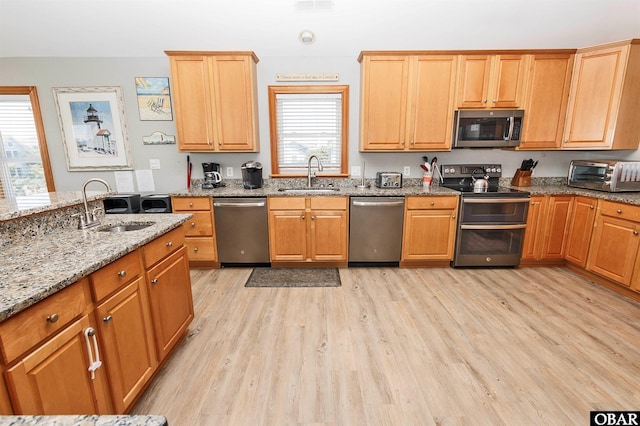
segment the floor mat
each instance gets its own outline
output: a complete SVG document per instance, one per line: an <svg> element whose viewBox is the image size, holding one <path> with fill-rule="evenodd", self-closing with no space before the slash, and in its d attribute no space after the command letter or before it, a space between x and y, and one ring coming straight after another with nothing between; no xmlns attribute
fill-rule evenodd
<svg viewBox="0 0 640 426"><path fill-rule="evenodd" d="M244 287L337 287L341 286L340 276L337 268L254 268Z"/></svg>

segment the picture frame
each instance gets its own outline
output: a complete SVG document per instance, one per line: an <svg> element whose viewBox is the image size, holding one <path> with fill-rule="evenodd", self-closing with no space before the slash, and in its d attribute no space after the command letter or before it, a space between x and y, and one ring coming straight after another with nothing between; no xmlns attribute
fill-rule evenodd
<svg viewBox="0 0 640 426"><path fill-rule="evenodd" d="M135 80L139 116L141 121L173 121L170 91L169 77L136 77Z"/></svg>
<svg viewBox="0 0 640 426"><path fill-rule="evenodd" d="M122 88L111 87L53 87L53 91L60 124L68 171L109 170L133 170L133 165L128 136Z"/></svg>

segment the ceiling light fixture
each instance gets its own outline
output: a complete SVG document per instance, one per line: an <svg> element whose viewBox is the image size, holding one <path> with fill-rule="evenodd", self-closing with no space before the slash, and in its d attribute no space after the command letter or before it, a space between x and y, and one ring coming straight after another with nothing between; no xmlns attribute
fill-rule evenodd
<svg viewBox="0 0 640 426"><path fill-rule="evenodd" d="M311 44L315 41L315 37L314 33L308 30L304 30L299 33L298 38L301 43L307 45Z"/></svg>

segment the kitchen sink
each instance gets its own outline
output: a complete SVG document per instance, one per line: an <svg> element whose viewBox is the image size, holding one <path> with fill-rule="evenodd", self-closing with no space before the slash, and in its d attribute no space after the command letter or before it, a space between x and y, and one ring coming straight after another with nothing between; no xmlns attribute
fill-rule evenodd
<svg viewBox="0 0 640 426"><path fill-rule="evenodd" d="M278 189L279 192L290 193L305 194L309 193L314 194L331 194L339 191L339 188L314 187L310 188L282 188Z"/></svg>
<svg viewBox="0 0 640 426"><path fill-rule="evenodd" d="M103 232L111 232L115 233L122 232L134 231L144 229L152 225L156 222L146 223L128 223L116 225L106 225L99 228L98 227L98 231Z"/></svg>

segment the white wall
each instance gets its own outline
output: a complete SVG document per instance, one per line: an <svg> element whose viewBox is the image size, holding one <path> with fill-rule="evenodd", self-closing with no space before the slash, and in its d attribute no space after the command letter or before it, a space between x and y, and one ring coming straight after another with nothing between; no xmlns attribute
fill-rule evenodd
<svg viewBox="0 0 640 426"><path fill-rule="evenodd" d="M168 192L186 187L186 153L178 152L176 145L143 145L142 137L158 130L175 136L175 121L141 121L138 114L134 78L139 77L169 77L169 63L166 57L148 58L0 58L0 85L35 85L38 89L49 151L57 191L78 190L88 177L100 177L115 185L114 172L68 172L63 147L52 87L119 86L123 89L129 138L135 169L149 169L149 159L160 159L162 169L153 171L157 192ZM256 52L260 60L258 64L258 93L260 140L260 153L191 154L191 160L194 164L194 178L202 177L201 162L210 161L221 163L224 172L229 165L234 168L234 178L240 178L240 166L243 162L254 159L262 162L266 178L270 172L269 132L267 86L276 84L275 73L330 72L340 74L340 82L327 84L346 84L350 86L349 161L350 166L366 162L366 177L373 177L377 171L402 171L403 166L411 166L411 177L421 177L420 161L423 155L438 157L439 164L486 162L502 164L505 178L512 175L524 158L532 158L540 161L535 173L538 176L565 176L570 159L602 158L640 159L639 151L619 151L609 152L575 151L568 152L546 151L513 152L494 149L454 150L450 152L432 153L358 153L359 129L360 65L355 57L260 57L260 52Z"/></svg>

